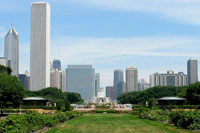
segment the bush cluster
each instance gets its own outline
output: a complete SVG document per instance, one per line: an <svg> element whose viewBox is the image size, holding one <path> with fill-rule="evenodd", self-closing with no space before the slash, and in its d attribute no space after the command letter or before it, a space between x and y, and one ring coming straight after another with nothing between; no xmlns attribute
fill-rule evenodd
<svg viewBox="0 0 200 133"><path fill-rule="evenodd" d="M139 118L143 119L147 119L155 121L159 121L171 124L173 124L178 127L188 129L192 129L192 130L196 129L200 129L200 112L199 110L191 111L185 111L183 110L179 111L175 111L165 110L158 108L151 108L151 109L144 107L137 107L139 108L134 108L133 113L133 115L138 115Z"/></svg>
<svg viewBox="0 0 200 133"><path fill-rule="evenodd" d="M141 108L141 110L139 110L139 114L138 112L139 117L143 119L147 119L155 121L169 122L170 118L169 117L170 111L168 110L162 110L157 108L155 109Z"/></svg>
<svg viewBox="0 0 200 133"><path fill-rule="evenodd" d="M40 114L36 112L31 112L21 115L15 115L17 114L9 115L5 120L1 121L0 122L0 132L32 132L36 131L45 127L52 127L56 125L57 123L62 122L63 122L72 118L74 118L78 116L79 114L75 112L65 112L67 113L59 112L55 113L54 115Z"/></svg>
<svg viewBox="0 0 200 133"><path fill-rule="evenodd" d="M187 129L200 129L200 111L180 111L176 112L172 112L171 111L170 116L171 124L172 122L175 126Z"/></svg>

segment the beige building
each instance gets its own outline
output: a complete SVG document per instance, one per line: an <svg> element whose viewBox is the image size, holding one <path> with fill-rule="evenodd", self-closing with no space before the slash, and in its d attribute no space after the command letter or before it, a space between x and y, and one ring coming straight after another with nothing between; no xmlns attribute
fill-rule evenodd
<svg viewBox="0 0 200 133"><path fill-rule="evenodd" d="M137 68L135 68L131 66L132 67L127 68L126 71L126 92L137 91L138 91L138 72Z"/></svg>
<svg viewBox="0 0 200 133"><path fill-rule="evenodd" d="M50 72L50 87L55 87L62 90L62 92L66 92L66 76L65 72L60 71L52 69Z"/></svg>

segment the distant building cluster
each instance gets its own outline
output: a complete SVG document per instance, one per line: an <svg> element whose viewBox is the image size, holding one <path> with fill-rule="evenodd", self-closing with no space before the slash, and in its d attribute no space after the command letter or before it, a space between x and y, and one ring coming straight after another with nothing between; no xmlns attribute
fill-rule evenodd
<svg viewBox="0 0 200 133"><path fill-rule="evenodd" d="M132 66L125 69L125 74L124 71L118 69L114 70L113 85L109 86L105 88L101 88L100 79L100 73L96 73L95 68L91 65L70 65L63 71L61 65L61 60L55 59L51 65L50 60L50 5L46 2L33 2L31 5L31 27L30 44L30 75L28 71L23 74L19 74L19 42L18 35L16 31L12 25L5 37L4 46L4 57L0 57L0 64L2 65L11 67L12 71L12 75L17 76L22 84L23 84L25 89L29 90L34 91L40 90L47 87L56 87L64 92L75 92L81 94L81 97L86 101L90 100L94 96L105 93L106 96L114 100L118 98L117 97L126 92L138 91L142 91L146 90L151 87L158 86L177 86L177 87L190 85L190 84L198 82L198 60L192 58L187 61L187 74L180 72L176 73L172 70L167 71L167 73L159 73L157 72L151 75L150 76L150 84L144 79L139 80L138 75L138 68Z"/></svg>
<svg viewBox="0 0 200 133"><path fill-rule="evenodd" d="M170 70L168 71L166 72L168 73L161 73L163 74L157 73L156 73L152 75L150 75L150 81L151 87L158 86L173 86L177 87L186 86L187 84L187 75L182 72L174 73L174 71Z"/></svg>

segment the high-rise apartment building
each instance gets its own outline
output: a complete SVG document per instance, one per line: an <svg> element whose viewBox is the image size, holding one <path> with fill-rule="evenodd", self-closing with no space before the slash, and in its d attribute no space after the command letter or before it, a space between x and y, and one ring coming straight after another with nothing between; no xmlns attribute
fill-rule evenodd
<svg viewBox="0 0 200 133"><path fill-rule="evenodd" d="M198 60L194 59L193 60L192 58L188 60L187 63L187 69L188 81L188 85L190 85L190 84L198 82Z"/></svg>
<svg viewBox="0 0 200 133"><path fill-rule="evenodd" d="M53 69L61 71L61 61L59 60L54 60L53 63Z"/></svg>
<svg viewBox="0 0 200 133"><path fill-rule="evenodd" d="M80 94L82 98L86 101L89 101L95 94L95 71L93 67L92 69L92 65L68 65L68 68L66 70L66 91L69 92L75 92Z"/></svg>
<svg viewBox="0 0 200 133"><path fill-rule="evenodd" d="M114 99L114 87L112 86L107 86L106 89L106 97L110 97L113 101Z"/></svg>
<svg viewBox="0 0 200 133"><path fill-rule="evenodd" d="M118 99L116 98L123 93L123 88L124 82L123 71L121 70L115 70L114 73L114 99Z"/></svg>
<svg viewBox="0 0 200 133"><path fill-rule="evenodd" d="M175 71L170 70L168 71L166 72L168 73L164 73L162 74L156 73L152 75L150 75L150 81L151 87L158 86L174 86L179 87L188 85L187 84L187 75L182 72L176 73L173 72Z"/></svg>
<svg viewBox="0 0 200 133"><path fill-rule="evenodd" d="M126 92L137 91L138 91L138 72L137 68L135 68L131 66L132 67L127 68L126 71Z"/></svg>
<svg viewBox="0 0 200 133"><path fill-rule="evenodd" d="M50 86L50 38L50 7L48 3L44 2L33 2L31 5L31 41L30 52L31 50L30 57L30 64L31 84L31 90L34 91L42 89Z"/></svg>
<svg viewBox="0 0 200 133"><path fill-rule="evenodd" d="M7 66L9 66L12 70L12 75L18 76L19 72L19 44L18 35L14 28L12 27L11 27L6 35L4 45L4 57L6 58L7 62Z"/></svg>
<svg viewBox="0 0 200 133"><path fill-rule="evenodd" d="M99 73L95 73L95 96L99 95L98 94L98 92L100 88L100 74Z"/></svg>

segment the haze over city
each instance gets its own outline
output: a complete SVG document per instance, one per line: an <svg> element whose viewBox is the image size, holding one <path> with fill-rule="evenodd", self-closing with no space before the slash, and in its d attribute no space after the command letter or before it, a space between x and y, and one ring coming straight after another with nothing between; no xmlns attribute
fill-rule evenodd
<svg viewBox="0 0 200 133"><path fill-rule="evenodd" d="M113 71L116 69L121 69L125 71L126 67L133 66L138 68L139 79L144 78L149 82L149 75L158 72L163 73L169 70L173 70L176 72L183 71L185 74L187 69L186 62L191 56L199 60L200 55L199 53L200 31L199 24L200 26L199 11L199 1L197 0L192 2L188 0L178 1L165 0L165 1L151 0L147 2L136 0L118 0L120 1L111 0L108 2L104 0L79 0L67 1L58 0L54 1L47 1L51 6L51 62L54 59L60 59L62 62L62 69L64 70L70 64L92 64L96 71L101 74L101 86L113 85ZM11 25L13 25L19 36L19 52L20 56L19 61L19 67L20 73L24 73L26 70L30 71L30 19L31 15L30 10L30 4L34 1L16 0L1 0L0 9L0 19L1 23L0 28L0 56L3 56L4 46L4 38Z"/></svg>

